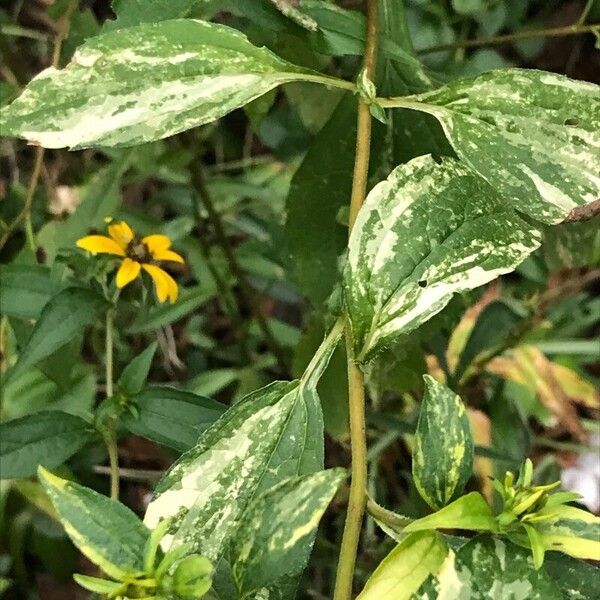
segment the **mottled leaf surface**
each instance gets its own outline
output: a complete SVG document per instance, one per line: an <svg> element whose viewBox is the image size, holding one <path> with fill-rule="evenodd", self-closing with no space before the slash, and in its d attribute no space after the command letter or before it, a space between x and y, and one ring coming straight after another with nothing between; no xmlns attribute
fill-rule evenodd
<svg viewBox="0 0 600 600"><path fill-rule="evenodd" d="M483 180L464 164L449 158L438 164L429 156L422 156L398 167L369 193L351 234L348 257L344 272L344 294L346 306L351 319L356 354L361 361L367 359L399 335L413 330L445 307L453 295L482 285L513 269L540 244L540 232L522 220L510 206Z"/></svg>
<svg viewBox="0 0 600 600"><path fill-rule="evenodd" d="M472 475L474 448L469 419L462 401L459 396L447 387L425 374L425 393L421 407L416 431L412 467L414 482L420 494L432 508L439 509L446 505L454 495L461 492Z"/></svg>
<svg viewBox="0 0 600 600"><path fill-rule="evenodd" d="M317 394L296 382L276 382L249 395L224 414L222 418L204 433L197 446L182 456L159 483L145 516L145 523L152 529L162 518L177 516L172 532L163 540L163 548L175 547L191 541L196 551L215 561L220 556L226 544L238 525L237 520L252 498L287 477L311 473L323 468L323 431L321 410Z"/></svg>
<svg viewBox="0 0 600 600"><path fill-rule="evenodd" d="M94 428L80 417L59 411L42 411L0 424L0 479L22 478L29 477L35 474L40 464L52 469L61 464L79 450L94 437Z"/></svg>
<svg viewBox="0 0 600 600"><path fill-rule="evenodd" d="M540 511L539 515L544 517L537 521L532 523L540 535L546 549L557 550L578 558L600 561L600 517L585 510L570 506L561 506L554 509L548 508Z"/></svg>
<svg viewBox="0 0 600 600"><path fill-rule="evenodd" d="M371 576L357 600L379 600L383 599L404 600L409 600L414 592L418 590L427 577L436 574L442 565L448 552L446 545L438 534L430 532L420 532L409 535L385 557Z"/></svg>
<svg viewBox="0 0 600 600"><path fill-rule="evenodd" d="M456 153L515 207L529 216L547 223L560 222L573 208L596 200L600 195L600 87L591 83L573 80L561 75L541 71L518 69L500 69L473 78L454 81L437 90L412 97L422 104L414 103L413 108L432 114L439 120Z"/></svg>
<svg viewBox="0 0 600 600"><path fill-rule="evenodd" d="M417 593L413 595L413 599L428 600L450 599L459 600L561 600L563 597L554 582L543 569L536 571L529 551L502 539L486 535L476 537L459 549L455 556L450 554L442 567L438 576L427 581Z"/></svg>
<svg viewBox="0 0 600 600"><path fill-rule="evenodd" d="M67 534L83 554L102 569L108 575L117 579L129 574L142 572L144 548L150 533L134 513L124 505L81 485L59 478L43 468L39 468L39 477L59 516Z"/></svg>
<svg viewBox="0 0 600 600"><path fill-rule="evenodd" d="M78 49L69 65L63 70L47 69L33 79L18 99L0 112L0 126L5 135L19 136L47 148L107 146L130 146L163 138L214 120L249 102L284 82L310 80L333 85L341 81L287 63L266 49L253 46L244 35L229 27L191 19L175 19L156 23L146 23L94 37Z"/></svg>
<svg viewBox="0 0 600 600"><path fill-rule="evenodd" d="M309 475L287 479L256 498L244 513L233 544L233 554L236 560L232 569L241 595L271 585L281 577L299 574L306 564L307 556L305 545L308 540L311 545L321 517L345 475L344 469L333 469Z"/></svg>

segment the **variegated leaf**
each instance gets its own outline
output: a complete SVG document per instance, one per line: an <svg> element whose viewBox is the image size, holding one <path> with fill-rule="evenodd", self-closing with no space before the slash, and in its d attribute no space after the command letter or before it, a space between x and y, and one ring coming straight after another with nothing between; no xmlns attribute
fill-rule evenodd
<svg viewBox="0 0 600 600"><path fill-rule="evenodd" d="M440 122L457 155L485 179L516 208L529 216L547 223L559 223L575 207L595 201L600 195L600 87L591 83L573 80L561 75L541 71L518 69L501 69L482 74L474 78L454 81L435 91L400 99L396 105L413 108L434 115Z"/></svg>
<svg viewBox="0 0 600 600"><path fill-rule="evenodd" d="M454 294L480 286L513 269L540 244L540 232L520 218L490 186L467 166L454 159L445 159L440 165L430 156L422 156L397 167L386 180L378 184L369 194L352 231L344 277L344 294L346 306L351 319L355 350L358 360L364 361L400 334L413 330L444 308Z"/></svg>
<svg viewBox="0 0 600 600"><path fill-rule="evenodd" d="M416 432L412 466L412 471L415 484L420 494L432 508L439 509L446 505L456 494L461 492L472 475L474 454L474 446L469 419L461 399L451 390L428 375L424 375L425 393L422 403Z"/></svg>
<svg viewBox="0 0 600 600"><path fill-rule="evenodd" d="M224 414L201 438L198 445L182 456L159 483L143 520L149 528L154 528L163 517L177 517L169 535L164 538L162 543L164 550L191 541L195 551L216 562L238 525L237 520L253 497L287 477L312 473L322 468L323 458L323 426L319 400L313 389L296 382L276 382L249 395Z"/></svg>
<svg viewBox="0 0 600 600"><path fill-rule="evenodd" d="M4 135L18 136L48 148L70 147L74 149L96 146L130 146L166 137L214 120L247 103L283 83L294 81L313 81L353 89L352 84L293 65L281 59L266 49L253 46L242 33L226 26L190 19L175 19L156 23L146 23L94 37L78 49L69 65L63 70L47 69L34 78L20 97L0 112L0 127Z"/></svg>
<svg viewBox="0 0 600 600"><path fill-rule="evenodd" d="M144 548L150 536L150 532L130 509L116 501L75 483L59 478L40 466L38 472L40 479L58 514L67 534L83 554L110 576L117 579L142 573L144 569Z"/></svg>
<svg viewBox="0 0 600 600"><path fill-rule="evenodd" d="M556 550L578 558L600 561L600 517L589 512L572 506L561 506L554 508L550 508L538 512L531 522L540 535L545 548L549 550Z"/></svg>
<svg viewBox="0 0 600 600"><path fill-rule="evenodd" d="M304 567L307 559L304 543L312 544L319 521L345 475L344 469L333 469L306 476L287 479L256 498L244 513L233 544L233 555L235 559L233 571L241 596L275 583L279 578L300 573Z"/></svg>
<svg viewBox="0 0 600 600"><path fill-rule="evenodd" d="M420 532L409 535L384 558L367 582L357 600L380 600L384 599L403 600L409 600L429 576L436 575L443 563L448 553L448 549L438 533L432 532Z"/></svg>
<svg viewBox="0 0 600 600"><path fill-rule="evenodd" d="M456 554L450 552L437 576L430 578L412 598L418 600L464 599L473 600L561 600L563 597L555 583L543 569L536 570L529 551L499 538L484 535L476 537L461 547Z"/></svg>

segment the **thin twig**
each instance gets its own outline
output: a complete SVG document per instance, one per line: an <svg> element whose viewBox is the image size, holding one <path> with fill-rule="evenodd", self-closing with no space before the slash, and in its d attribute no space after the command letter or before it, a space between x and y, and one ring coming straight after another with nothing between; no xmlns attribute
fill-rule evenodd
<svg viewBox="0 0 600 600"><path fill-rule="evenodd" d="M202 213L200 198L200 193L192 194L194 212L198 233L197 237L202 254L219 292L220 297L228 314L232 324L239 333L240 337L239 341L241 354L246 363L251 363L251 356L248 348L246 336L246 328L240 312L239 307L232 294L228 284L221 275L213 262L210 251L210 247L204 234L204 219Z"/></svg>
<svg viewBox="0 0 600 600"><path fill-rule="evenodd" d="M44 147L38 146L35 151L34 164L28 186L24 205L19 213L7 227L4 233L0 239L0 250L4 247L12 233L21 222L25 220L25 227L28 243L32 251L35 252L36 248L31 219L31 211L33 200L38 184L42 168L45 152ZM54 44L51 64L55 69L59 66L62 47L69 31L72 16L78 4L78 0L71 0L67 8L60 21Z"/></svg>
<svg viewBox="0 0 600 600"><path fill-rule="evenodd" d="M569 223L589 220L600 214L600 198L590 203L572 209L571 211L564 220L563 223Z"/></svg>
<svg viewBox="0 0 600 600"><path fill-rule="evenodd" d="M353 580L358 547L367 497L367 485L368 481L364 374L355 361L353 340L349 321L345 329L346 338L351 448L351 479L348 506L337 569L333 600L350 600L352 595ZM349 219L350 232L366 196L371 142L371 116L369 107L359 96L358 108L356 149ZM379 32L378 14L379 0L367 0L367 35L363 59L363 67L368 80L374 80Z"/></svg>
<svg viewBox="0 0 600 600"><path fill-rule="evenodd" d="M164 471L135 469L129 468L118 468L118 477L121 479L139 482L154 482L160 479L164 475ZM97 465L93 467L93 472L103 475L111 475L111 468L103 465Z"/></svg>
<svg viewBox="0 0 600 600"><path fill-rule="evenodd" d="M238 282L241 295L258 324L270 349L275 356L282 371L289 372L287 360L266 319L262 313L255 293L237 260L232 246L227 236L222 223L221 217L214 204L205 183L201 166L191 170L193 186L198 193L206 210L215 234L217 242L221 247L228 262L229 268Z"/></svg>
<svg viewBox="0 0 600 600"><path fill-rule="evenodd" d="M453 50L461 48L475 48L502 44L523 39L550 37L560 37L576 35L593 32L600 29L600 23L586 25L576 24L567 26L534 30L527 30L486 38L460 41L455 43L443 44L426 48L418 51L417 54L424 55L442 51Z"/></svg>

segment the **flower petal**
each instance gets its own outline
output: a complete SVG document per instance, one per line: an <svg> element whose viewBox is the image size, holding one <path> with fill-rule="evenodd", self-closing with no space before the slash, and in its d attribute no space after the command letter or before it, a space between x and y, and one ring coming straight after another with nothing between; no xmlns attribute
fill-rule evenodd
<svg viewBox="0 0 600 600"><path fill-rule="evenodd" d="M90 235L79 239L76 243L77 246L94 254L101 253L113 254L120 256L125 256L124 249L113 239L109 237L100 235Z"/></svg>
<svg viewBox="0 0 600 600"><path fill-rule="evenodd" d="M170 261L179 263L184 264L185 262L184 258L175 252L170 250L158 250L153 253L153 257L155 260L166 261Z"/></svg>
<svg viewBox="0 0 600 600"><path fill-rule="evenodd" d="M109 234L114 241L125 250L130 242L134 238L134 234L131 228L125 221L120 221L122 222L109 225L107 229Z"/></svg>
<svg viewBox="0 0 600 600"><path fill-rule="evenodd" d="M178 294L178 286L174 279L166 272L158 266L149 264L142 264L142 268L151 276L154 282L156 295L160 303L165 302L168 298L172 304L177 300Z"/></svg>
<svg viewBox="0 0 600 600"><path fill-rule="evenodd" d="M161 234L155 234L143 237L142 242L146 245L149 251L155 259L154 253L166 250L171 247L171 242L170 238L165 235Z"/></svg>
<svg viewBox="0 0 600 600"><path fill-rule="evenodd" d="M127 257L122 262L117 273L116 280L116 284L118 288L122 288L138 277L141 269L141 264Z"/></svg>

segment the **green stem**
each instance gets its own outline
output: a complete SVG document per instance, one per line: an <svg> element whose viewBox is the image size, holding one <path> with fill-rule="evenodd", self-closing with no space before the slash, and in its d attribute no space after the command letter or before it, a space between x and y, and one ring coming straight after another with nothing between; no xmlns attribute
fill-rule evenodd
<svg viewBox="0 0 600 600"><path fill-rule="evenodd" d="M577 25L580 25L584 24L591 9L593 5L596 0L587 0L586 4L583 9L581 14L577 21Z"/></svg>
<svg viewBox="0 0 600 600"><path fill-rule="evenodd" d="M413 519L399 515L383 507L369 497L367 501L367 511L376 520L386 525L395 531L400 532L409 524L413 521Z"/></svg>
<svg viewBox="0 0 600 600"><path fill-rule="evenodd" d="M231 272L237 280L242 297L258 324L270 349L276 358L281 370L285 373L289 372L286 357L261 310L256 295L249 282L235 255L234 250L227 236L221 220L221 217L214 204L206 186L201 168L199 167L191 171L193 186L198 193L207 212L217 240L225 255Z"/></svg>
<svg viewBox="0 0 600 600"><path fill-rule="evenodd" d="M355 361L353 340L349 321L346 321L345 332L347 355L350 431L352 460L351 467L351 480L348 505L337 570L333 600L349 600L352 596L352 586L357 553L367 496L367 457L364 374ZM366 195L371 141L371 116L369 106L359 98L358 103L357 132L356 149L349 219L349 230L351 231ZM378 0L367 0L367 35L363 60L363 68L368 79L374 80L378 43Z"/></svg>
<svg viewBox="0 0 600 600"><path fill-rule="evenodd" d="M560 27L535 30L527 30L486 38L460 41L455 43L443 44L426 48L418 51L417 54L422 55L443 51L453 50L463 48L476 48L502 44L523 39L550 37L561 37L582 34L592 32L600 28L600 23L585 25L581 23Z"/></svg>
<svg viewBox="0 0 600 600"><path fill-rule="evenodd" d="M306 368L302 377L302 384L308 388L312 388L316 387L322 373L326 367L333 352L344 330L344 320L340 317L335 323L330 331L314 354L310 362Z"/></svg>
<svg viewBox="0 0 600 600"><path fill-rule="evenodd" d="M113 416L109 416L103 434L109 457L110 471L110 495L112 499L118 500L119 496L119 474L118 451L116 435L116 424ZM106 395L107 399L112 397L114 392L113 387L113 343L114 321L114 308L110 308L106 314L105 351L105 377Z"/></svg>

